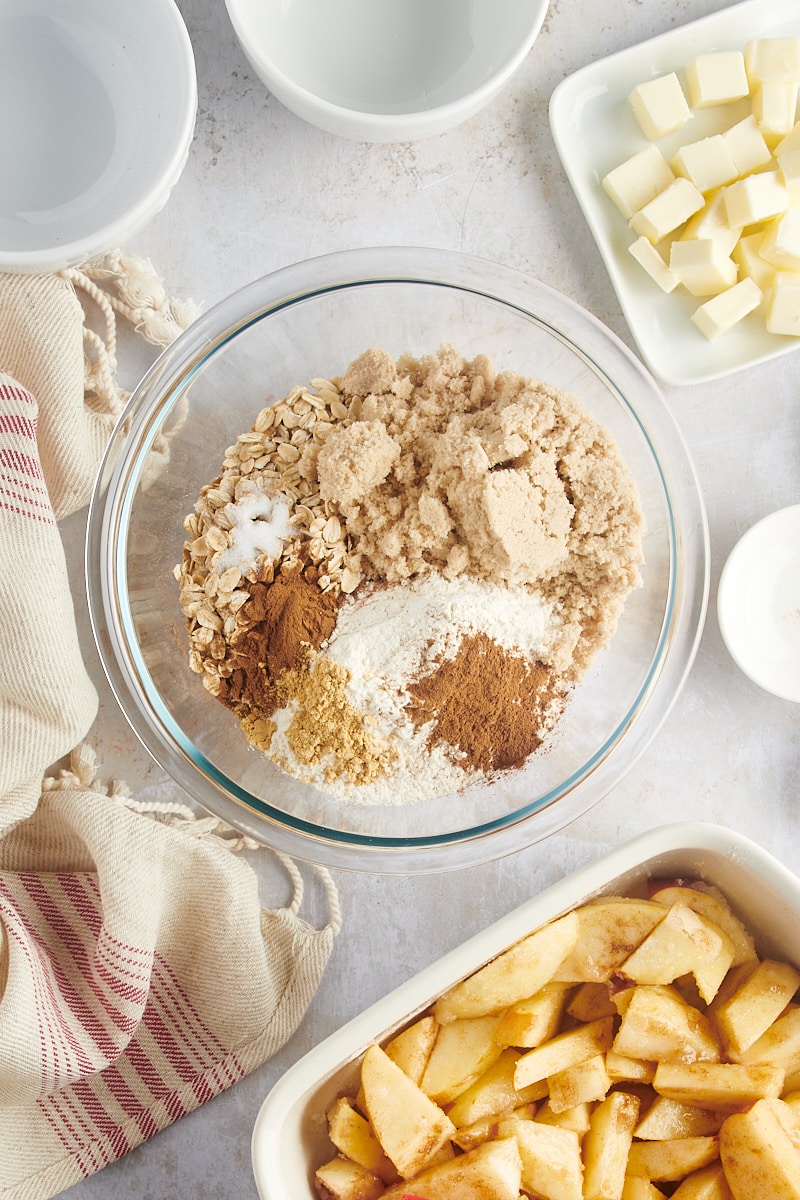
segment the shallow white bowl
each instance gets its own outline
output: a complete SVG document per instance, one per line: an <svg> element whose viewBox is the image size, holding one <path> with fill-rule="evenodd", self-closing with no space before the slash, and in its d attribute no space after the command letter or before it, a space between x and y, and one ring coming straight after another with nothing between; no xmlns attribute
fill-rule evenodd
<svg viewBox="0 0 800 1200"><path fill-rule="evenodd" d="M256 74L279 101L304 120L335 134L375 142L407 141L443 132L478 112L498 93L526 57L540 29L548 6L547 0L351 0L247 0L226 0L229 16L242 47Z"/></svg>
<svg viewBox="0 0 800 1200"><path fill-rule="evenodd" d="M372 1042L384 1043L446 990L531 931L598 894L644 895L648 877L701 878L721 889L754 936L760 953L800 963L800 880L754 842L734 832L712 824L680 822L650 831L545 890L431 965L334 1033L290 1068L265 1099L257 1118L252 1139L253 1168L261 1200L315 1200L313 1173L330 1155L325 1114L335 1097L352 1090L362 1054Z"/></svg>
<svg viewBox="0 0 800 1200"><path fill-rule="evenodd" d="M732 657L743 672L759 686L781 698L800 703L800 505L794 505L767 515L746 532L729 555L720 578L717 605L721 633Z"/></svg>
<svg viewBox="0 0 800 1200"><path fill-rule="evenodd" d="M39 272L61 269L106 253L140 229L165 203L184 166L193 134L197 99L194 59L187 31L173 0L3 0L0 16L0 46L3 52L0 96L0 271Z"/></svg>
<svg viewBox="0 0 800 1200"><path fill-rule="evenodd" d="M689 318L702 301L680 288L666 295L647 275L627 251L635 236L601 187L602 176L648 144L627 101L632 88L646 79L675 71L683 81L685 64L698 53L742 49L750 38L800 35L800 6L796 0L744 0L580 68L557 86L550 101L550 122L558 153L607 269L621 307L644 360L662 382L676 386L700 384L790 353L800 347L799 338L768 333L761 308L750 314L730 330L709 342ZM655 142L669 161L686 140L699 140L729 127L749 113L749 101L695 111L689 136L686 127Z"/></svg>

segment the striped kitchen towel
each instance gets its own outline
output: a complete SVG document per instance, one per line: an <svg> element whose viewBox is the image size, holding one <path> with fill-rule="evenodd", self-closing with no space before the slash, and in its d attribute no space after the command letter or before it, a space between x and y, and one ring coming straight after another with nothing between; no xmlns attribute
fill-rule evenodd
<svg viewBox="0 0 800 1200"><path fill-rule="evenodd" d="M255 871L235 851L243 839L180 803L152 815L120 786L99 787L93 753L81 742L96 717L97 698L81 656L66 566L57 519L87 502L104 443L125 401L114 380L114 311L105 290L113 276L116 302L153 341L170 341L179 324L151 275L118 257L87 272L50 276L0 276L0 1199L44 1200L113 1161L246 1075L281 1047L297 1027L321 979L339 924L335 888L322 871L331 914L328 924L316 930L299 917L303 879L293 861L277 854L292 883L291 902L276 910L261 907ZM106 325L103 338L87 328L76 287L91 292ZM48 768L69 753L69 765L47 778Z"/></svg>

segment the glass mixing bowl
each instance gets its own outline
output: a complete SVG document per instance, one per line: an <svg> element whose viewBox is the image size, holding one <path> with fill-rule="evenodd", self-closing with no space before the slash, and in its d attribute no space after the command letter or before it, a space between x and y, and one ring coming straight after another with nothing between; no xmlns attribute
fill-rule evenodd
<svg viewBox="0 0 800 1200"><path fill-rule="evenodd" d="M136 389L108 447L91 506L86 540L89 605L99 651L112 688L132 728L156 760L199 804L237 829L282 851L323 865L384 873L446 870L498 858L548 836L585 812L619 782L662 725L690 669L701 633L708 596L709 556L705 510L689 453L657 386L625 346L589 313L555 291L518 272L460 254L428 249L398 248L348 251L300 263L253 282L211 309L164 352ZM466 358L487 353L496 365L568 390L614 437L639 490L645 520L643 584L629 595L615 636L575 689L547 752L534 754L522 769L453 796L402 806L369 805L335 799L289 776L248 743L234 715L207 693L188 665L189 646L173 568L181 559L184 517L193 510L200 488L218 475L226 448L251 425L260 408L310 379L340 374L366 348L378 345L393 355L433 353L443 343L451 343Z"/></svg>

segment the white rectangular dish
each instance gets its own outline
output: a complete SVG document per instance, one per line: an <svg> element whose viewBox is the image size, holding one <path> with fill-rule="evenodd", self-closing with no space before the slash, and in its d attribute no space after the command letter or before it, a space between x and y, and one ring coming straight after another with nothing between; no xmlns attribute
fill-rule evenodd
<svg viewBox="0 0 800 1200"><path fill-rule="evenodd" d="M800 880L752 841L720 826L700 823L678 823L651 830L547 889L455 949L359 1015L298 1061L268 1094L257 1117L252 1140L252 1163L261 1200L317 1200L313 1182L314 1169L332 1155L327 1136L326 1112L333 1100L351 1087L358 1076L360 1057L372 1042L383 1043L445 991L531 931L597 894L644 895L647 878L699 878L720 888L753 935L761 953L800 963Z"/></svg>
<svg viewBox="0 0 800 1200"><path fill-rule="evenodd" d="M752 313L726 333L709 342L689 318L701 301L682 289L663 293L627 251L634 235L601 186L601 179L613 168L648 145L627 98L638 83L674 71L684 80L684 66L697 54L720 50L742 50L749 39L800 34L800 4L795 0L746 0L585 66L563 80L553 92L550 103L550 125L559 156L604 261L626 319L643 358L660 381L677 386L702 383L790 352L799 347L798 339L767 333L761 312ZM693 142L720 131L746 116L750 107L746 100L722 107L696 110L691 122ZM656 141L668 161L688 138L685 128Z"/></svg>

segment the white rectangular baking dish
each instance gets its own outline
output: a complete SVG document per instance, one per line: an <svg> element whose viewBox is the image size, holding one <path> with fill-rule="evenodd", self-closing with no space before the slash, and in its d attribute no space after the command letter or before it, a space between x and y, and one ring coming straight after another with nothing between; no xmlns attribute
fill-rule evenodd
<svg viewBox="0 0 800 1200"><path fill-rule="evenodd" d="M261 1200L315 1200L314 1169L331 1156L325 1114L332 1101L346 1090L353 1091L361 1056L371 1042L384 1042L446 990L532 930L597 894L644 895L647 878L700 878L719 887L754 936L760 953L800 963L800 880L760 846L731 830L707 823L677 823L651 830L553 885L474 936L357 1016L297 1062L268 1094L257 1117L252 1140L252 1163Z"/></svg>

